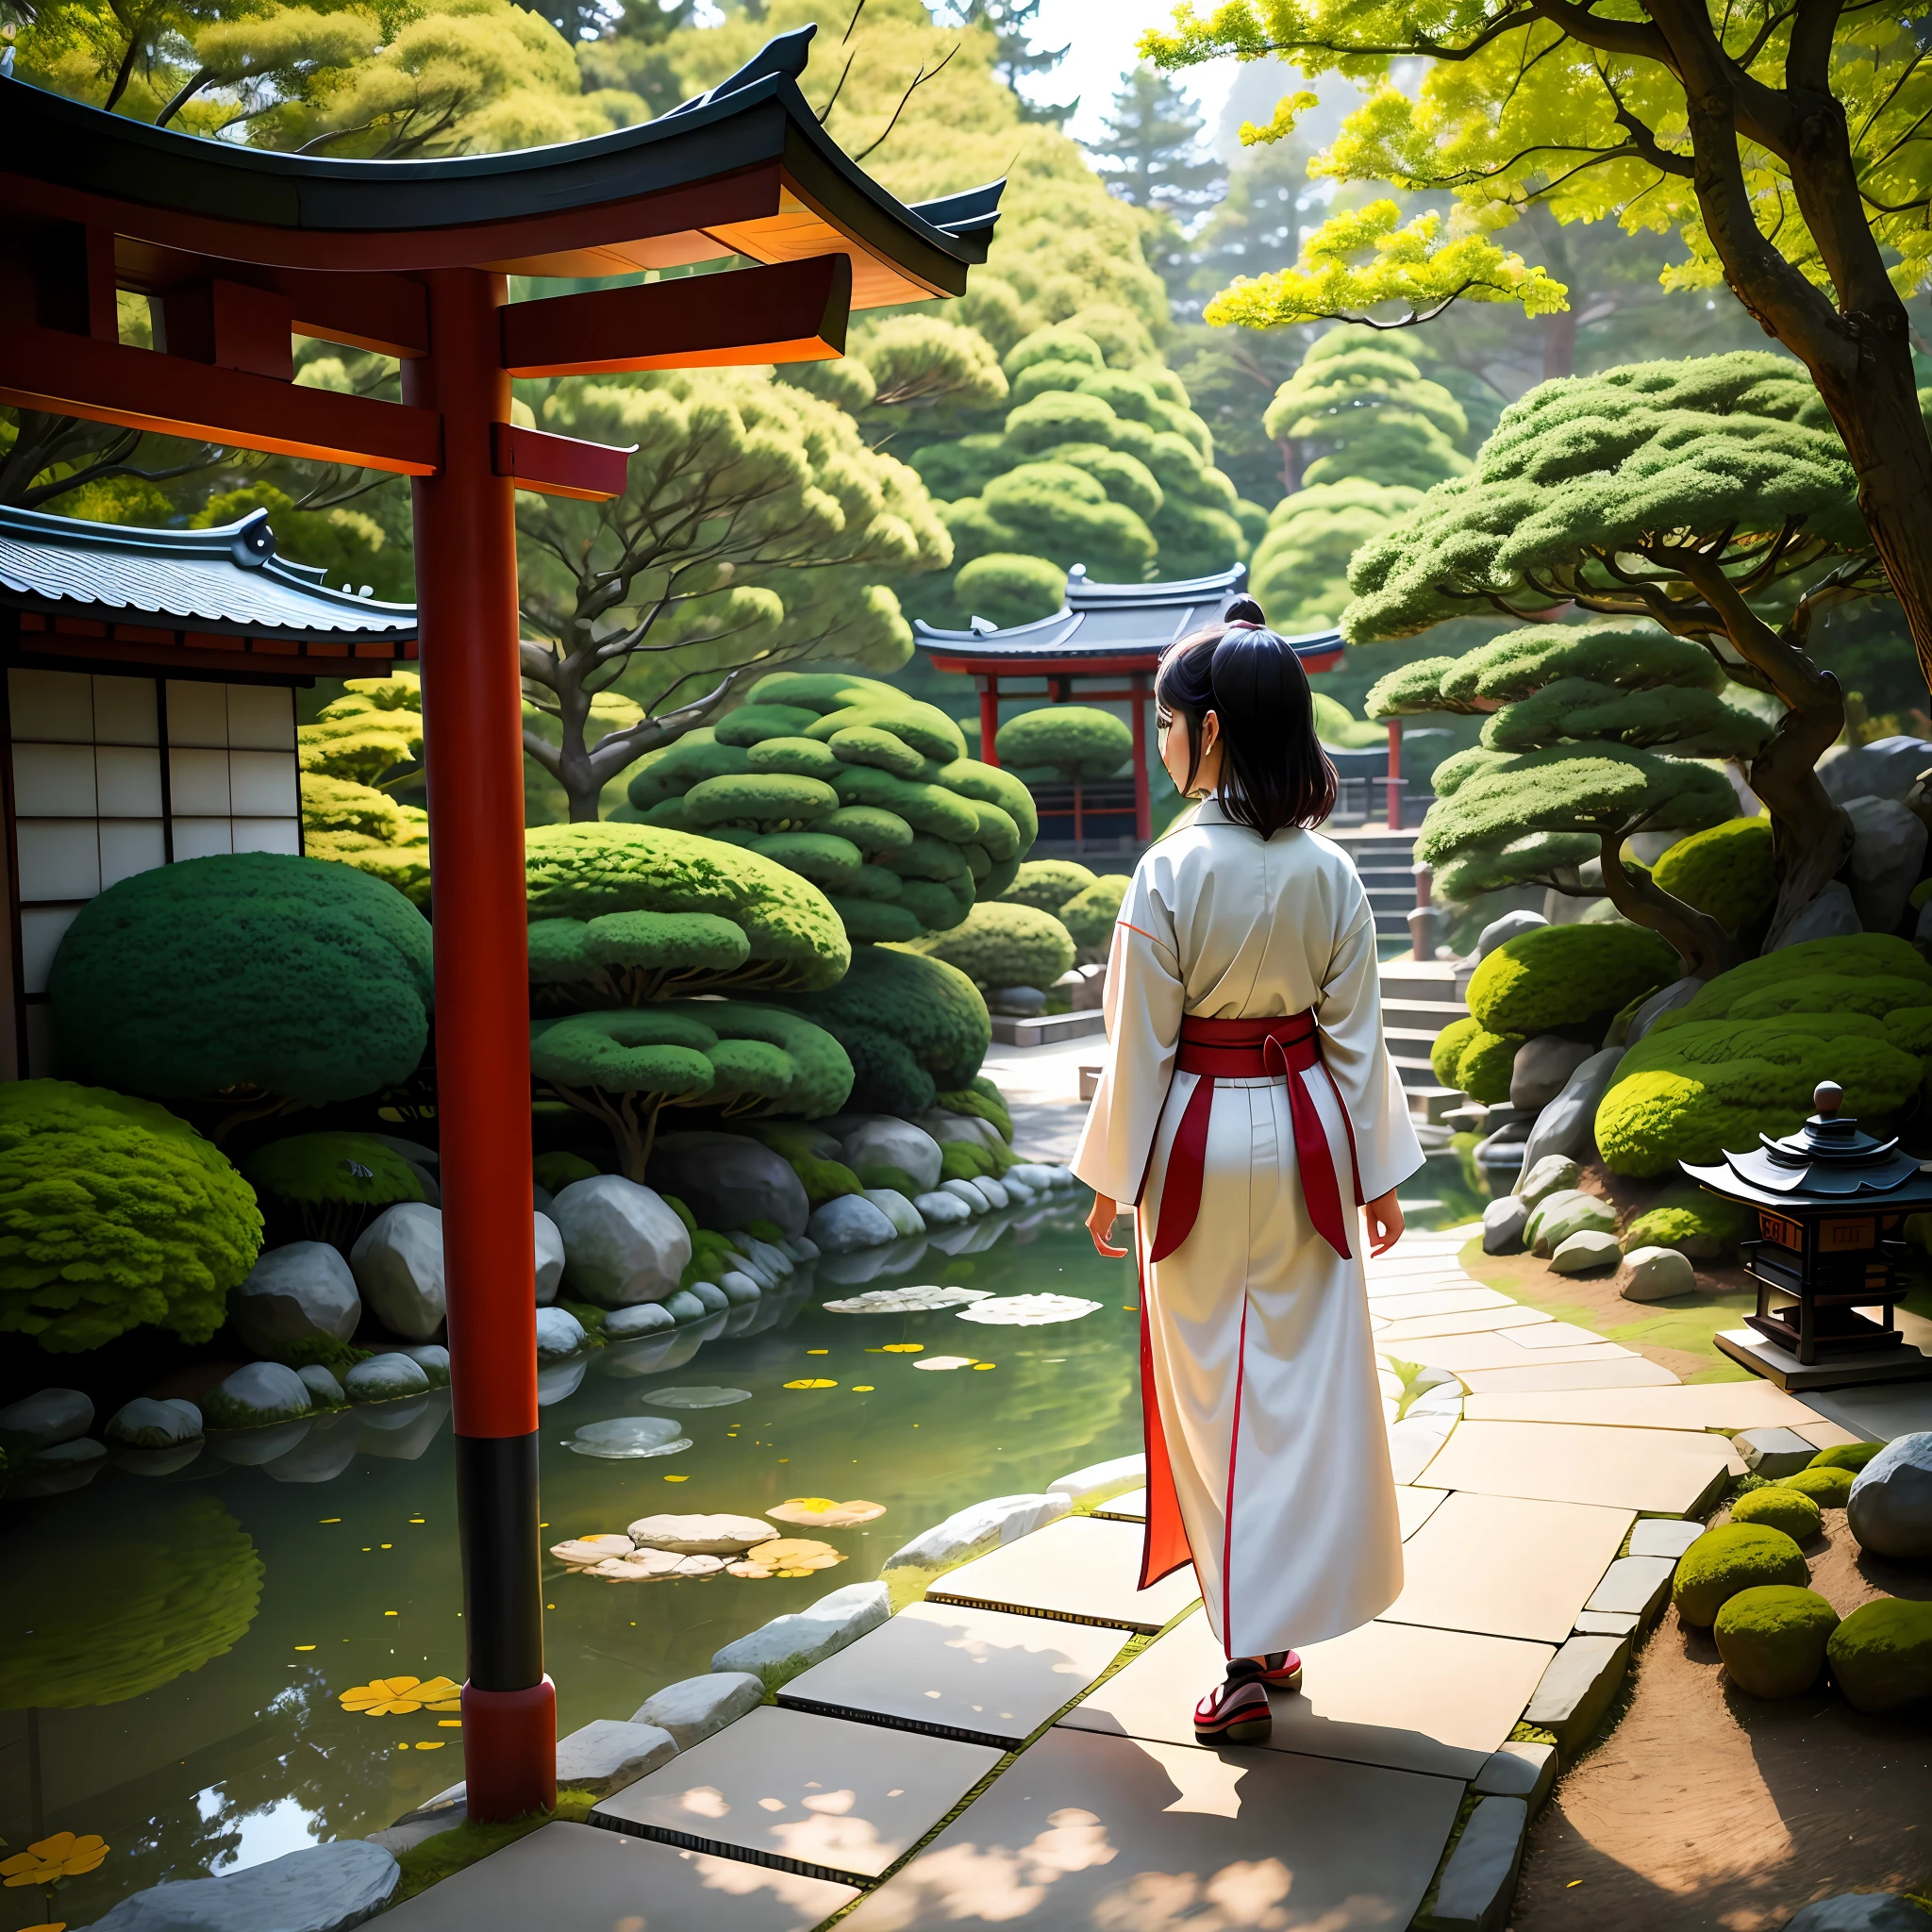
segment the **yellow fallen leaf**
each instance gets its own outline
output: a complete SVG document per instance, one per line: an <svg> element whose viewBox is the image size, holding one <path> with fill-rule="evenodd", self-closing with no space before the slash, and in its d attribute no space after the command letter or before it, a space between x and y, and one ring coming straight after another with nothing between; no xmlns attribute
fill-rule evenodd
<svg viewBox="0 0 1932 1932"><path fill-rule="evenodd" d="M838 1387L836 1380L821 1378L802 1378L790 1381L783 1385L788 1390L817 1390Z"/></svg>
<svg viewBox="0 0 1932 1932"><path fill-rule="evenodd" d="M874 1385L853 1385L851 1392L875 1392Z"/></svg>
<svg viewBox="0 0 1932 1932"><path fill-rule="evenodd" d="M309 1652L314 1650L318 1647L313 1644L300 1644L292 1647L298 1652Z"/></svg>
<svg viewBox="0 0 1932 1932"><path fill-rule="evenodd" d="M668 1482L680 1483L689 1479L685 1474L667 1474L662 1479Z"/></svg>
<svg viewBox="0 0 1932 1932"><path fill-rule="evenodd" d="M446 1740L417 1741L414 1748L420 1751L426 1751L443 1748Z"/></svg>
<svg viewBox="0 0 1932 1932"><path fill-rule="evenodd" d="M903 1343L883 1345L881 1352L897 1353L923 1353L925 1345L917 1343Z"/></svg>
<svg viewBox="0 0 1932 1932"><path fill-rule="evenodd" d="M993 1363L981 1361L974 1364L974 1368L977 1371L985 1371L994 1369L997 1365Z"/></svg>

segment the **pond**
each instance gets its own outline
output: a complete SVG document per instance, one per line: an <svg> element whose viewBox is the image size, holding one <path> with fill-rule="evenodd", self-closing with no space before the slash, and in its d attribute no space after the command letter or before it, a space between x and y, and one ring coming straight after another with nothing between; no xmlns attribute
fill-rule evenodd
<svg viewBox="0 0 1932 1932"><path fill-rule="evenodd" d="M460 1721L430 1707L376 1717L343 1709L341 1693L382 1676L462 1677L461 1611L446 1394L325 1421L273 1460L240 1467L211 1448L165 1478L109 1468L86 1489L8 1505L0 1524L0 1831L9 1851L56 1830L101 1834L111 1850L97 1871L65 1880L55 1901L35 1887L0 1890L0 1932L58 1920L83 1926L143 1886L255 1864L321 1839L366 1835L463 1776ZM791 1497L872 1501L886 1513L854 1528L774 1527L832 1545L842 1560L808 1575L606 1583L544 1558L547 1655L565 1733L597 1717L626 1717L658 1687L708 1670L711 1654L730 1640L844 1583L871 1579L897 1546L954 1510L991 1495L1038 1491L1063 1472L1141 1448L1132 1266L1096 1257L1078 1220L1080 1194L1045 1212L992 1217L971 1230L977 1252L927 1251L906 1267L854 1283L852 1261L809 1267L762 1303L663 1338L608 1347L545 1371L541 1449L545 1546L666 1510L759 1514ZM1030 1327L969 1324L953 1311L842 1315L823 1306L869 1290L931 1282L1080 1297L1101 1307L1080 1319ZM564 1446L585 1424L653 1415L675 1419L691 1448L648 1459L601 1460ZM1435 1158L1414 1183L1418 1223L1460 1215L1459 1175L1454 1158ZM748 1391L716 1407L653 1406L654 1392L692 1388ZM955 1370L919 1367L944 1357L972 1358ZM724 1333L749 1317L758 1332Z"/></svg>

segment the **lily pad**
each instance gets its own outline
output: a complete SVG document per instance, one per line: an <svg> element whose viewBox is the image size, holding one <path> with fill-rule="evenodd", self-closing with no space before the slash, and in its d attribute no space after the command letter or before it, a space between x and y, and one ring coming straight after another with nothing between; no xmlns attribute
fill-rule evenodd
<svg viewBox="0 0 1932 1932"><path fill-rule="evenodd" d="M690 1439L681 1435L678 1423L660 1417L622 1418L582 1425L565 1446L579 1454L608 1459L636 1459L672 1455L692 1446Z"/></svg>
<svg viewBox="0 0 1932 1932"><path fill-rule="evenodd" d="M831 1567L847 1559L844 1554L821 1541L799 1539L775 1539L749 1550L745 1560L780 1575L801 1575Z"/></svg>
<svg viewBox="0 0 1932 1932"><path fill-rule="evenodd" d="M1032 1293L991 1298L958 1311L957 1318L982 1324L1000 1325L1043 1325L1080 1319L1096 1311L1104 1305L1096 1301L1052 1293Z"/></svg>
<svg viewBox="0 0 1932 1932"><path fill-rule="evenodd" d="M810 1526L843 1527L873 1521L886 1513L886 1507L864 1499L841 1503L825 1498L810 1497L790 1499L768 1509L765 1514L775 1521Z"/></svg>
<svg viewBox="0 0 1932 1932"><path fill-rule="evenodd" d="M711 1385L696 1385L688 1387L675 1387L655 1391L645 1398L653 1407L690 1410L705 1409L728 1406L750 1399L752 1391Z"/></svg>
<svg viewBox="0 0 1932 1932"><path fill-rule="evenodd" d="M837 1301L827 1301L822 1305L827 1312L859 1314L882 1314L932 1311L963 1307L968 1304L991 1298L990 1291L935 1285L924 1285L893 1290L875 1290Z"/></svg>

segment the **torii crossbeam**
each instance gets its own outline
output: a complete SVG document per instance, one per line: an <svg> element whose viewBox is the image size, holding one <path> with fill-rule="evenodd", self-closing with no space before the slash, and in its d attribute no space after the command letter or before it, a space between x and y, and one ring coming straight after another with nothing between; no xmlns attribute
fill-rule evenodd
<svg viewBox="0 0 1932 1932"><path fill-rule="evenodd" d="M412 477L435 935L437 1051L448 1321L469 1664L463 1704L470 1816L500 1821L555 1805L555 1696L542 1666L519 634L513 497L518 489L604 500L624 491L625 454L512 425L511 376L806 361L841 355L849 311L961 293L996 222L1000 183L912 208L890 196L826 138L798 88L812 27L779 38L712 92L647 125L564 146L424 161L341 161L265 152L158 129L0 78L0 402L210 441L386 470ZM335 393L293 382L291 336L321 338L402 358L401 403ZM740 258L763 266L508 304L508 276L608 277ZM119 290L149 295L158 323L154 351L118 341Z"/></svg>

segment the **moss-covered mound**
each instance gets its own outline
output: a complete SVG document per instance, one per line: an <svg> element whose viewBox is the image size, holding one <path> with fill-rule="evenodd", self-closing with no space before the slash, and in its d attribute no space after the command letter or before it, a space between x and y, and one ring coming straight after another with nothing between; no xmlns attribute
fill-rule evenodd
<svg viewBox="0 0 1932 1932"><path fill-rule="evenodd" d="M1132 753L1132 736L1128 725L1113 714L1094 708L1074 705L1049 705L1013 717L999 728L994 746L1002 767L1044 770L1066 781L1106 779L1118 772Z"/></svg>
<svg viewBox="0 0 1932 1932"><path fill-rule="evenodd" d="M837 1038L852 1060L855 1081L848 1105L855 1110L915 1114L932 1108L940 1091L971 1087L991 1043L990 1021L983 997L966 974L941 960L890 947L858 946L846 977L832 989L791 998L790 1004Z"/></svg>
<svg viewBox="0 0 1932 1932"><path fill-rule="evenodd" d="M262 1220L252 1190L216 1148L158 1105L61 1081L31 1080L0 1085L0 1331L32 1337L43 1349L65 1353L92 1349L142 1324L163 1326L194 1343L208 1340L224 1320L226 1293L245 1277L260 1250Z"/></svg>
<svg viewBox="0 0 1932 1932"><path fill-rule="evenodd" d="M1739 1689L1751 1696L1770 1700L1799 1696L1811 1688L1824 1666L1829 1641L1840 1621L1827 1600L1810 1590L1786 1585L1750 1587L1731 1596L1717 1612L1713 1627L1715 1642L1729 1676Z"/></svg>
<svg viewBox="0 0 1932 1932"><path fill-rule="evenodd" d="M1096 882L1097 875L1090 869L1071 859L1026 860L1018 867L1013 882L999 897L1003 903L1021 904L1058 916L1062 907Z"/></svg>
<svg viewBox="0 0 1932 1932"><path fill-rule="evenodd" d="M748 702L714 726L696 729L639 762L621 817L727 842L809 879L825 893L853 941L904 941L955 927L977 900L996 899L1009 888L1039 827L1027 789L1013 774L967 757L959 728L948 715L883 682L841 674L781 674L752 686Z"/></svg>
<svg viewBox="0 0 1932 1932"><path fill-rule="evenodd" d="M1885 1445L1880 1442L1860 1442L1834 1445L1822 1450L1810 1460L1809 1468L1837 1468L1851 1471L1854 1476L1880 1453Z"/></svg>
<svg viewBox="0 0 1932 1932"><path fill-rule="evenodd" d="M349 867L290 855L245 853L196 858L134 874L85 905L61 941L48 984L61 1066L80 1079L173 1101L249 1105L264 1098L317 1105L361 1096L408 1078L427 1044L431 987L431 928L417 909L387 886Z"/></svg>
<svg viewBox="0 0 1932 1932"><path fill-rule="evenodd" d="M1503 941L1485 958L1471 979L1467 996L1470 1012L1491 1033L1526 1035L1605 1021L1630 1001L1679 976L1677 955L1657 935L1642 928L1619 924L1544 925Z"/></svg>
<svg viewBox="0 0 1932 1932"><path fill-rule="evenodd" d="M1932 1602L1885 1598L1860 1606L1842 1621L1832 1634L1826 1653L1835 1680L1848 1703L1863 1712L1880 1712L1907 1707L1932 1697Z"/></svg>
<svg viewBox="0 0 1932 1932"><path fill-rule="evenodd" d="M1821 1506L1810 1496L1781 1482L1740 1495L1730 1507L1731 1520L1735 1523L1755 1524L1783 1532L1801 1544L1820 1532L1823 1520Z"/></svg>
<svg viewBox="0 0 1932 1932"><path fill-rule="evenodd" d="M1060 907L1058 915L1079 948L1090 951L1104 951L1110 946L1122 904L1132 879L1126 874L1106 874L1094 880L1092 884Z"/></svg>
<svg viewBox="0 0 1932 1932"><path fill-rule="evenodd" d="M1633 1176L1669 1173L1677 1162L1714 1163L1724 1150L1755 1146L1759 1134L1789 1134L1811 1112L1814 1087L1827 1077L1845 1086L1844 1111L1879 1129L1902 1116L1920 1095L1932 1052L1932 967L1903 939L1864 934L1801 942L1717 976L1685 1006L1665 1014L1624 1058L1597 1115L1595 1136L1607 1166Z"/></svg>
<svg viewBox="0 0 1932 1932"><path fill-rule="evenodd" d="M1669 848L1657 858L1651 874L1656 885L1712 917L1733 934L1755 929L1771 915L1777 891L1768 817L1732 819L1686 837Z"/></svg>
<svg viewBox="0 0 1932 1932"><path fill-rule="evenodd" d="M727 842L652 826L607 822L538 827L525 836L531 981L546 1005L601 1008L726 989L812 990L836 983L849 964L852 949L827 897L792 869Z"/></svg>
<svg viewBox="0 0 1932 1932"><path fill-rule="evenodd" d="M335 1131L293 1136L263 1145L244 1159L241 1170L266 1208L303 1239L342 1243L383 1208L400 1202L422 1202L430 1198L422 1179L410 1162L384 1141L367 1134Z"/></svg>
<svg viewBox="0 0 1932 1932"><path fill-rule="evenodd" d="M533 1161L533 1177L537 1184L554 1195L575 1181L596 1177L603 1171L582 1156L567 1151L552 1151L536 1156Z"/></svg>
<svg viewBox="0 0 1932 1932"><path fill-rule="evenodd" d="M915 942L912 950L958 968L980 988L1050 987L1074 964L1075 949L1068 929L1058 919L1029 907L1008 904L977 905L957 928Z"/></svg>
<svg viewBox="0 0 1932 1932"><path fill-rule="evenodd" d="M1666 1189L1642 1213L1631 1219L1622 1240L1625 1254L1646 1246L1672 1247L1692 1259L1727 1259L1735 1257L1739 1241L1755 1230L1755 1223L1749 1209L1713 1195L1700 1188L1687 1185Z"/></svg>
<svg viewBox="0 0 1932 1932"><path fill-rule="evenodd" d="M1759 1524L1735 1523L1707 1532L1692 1544L1678 1565L1672 1594L1683 1623L1698 1627L1709 1627L1726 1602L1740 1591L1765 1585L1807 1586L1809 1571L1799 1545L1784 1532Z"/></svg>
<svg viewBox="0 0 1932 1932"><path fill-rule="evenodd" d="M1524 1042L1522 1035L1493 1033L1472 1016L1452 1022L1438 1036L1431 1050L1431 1066L1441 1085L1461 1091L1482 1105L1497 1105L1507 1101L1515 1055Z"/></svg>
<svg viewBox="0 0 1932 1932"><path fill-rule="evenodd" d="M1857 1472L1849 1467L1829 1465L1821 1466L1813 1465L1778 1479L1778 1486L1796 1491L1809 1498L1822 1508L1843 1508L1848 1501Z"/></svg>

